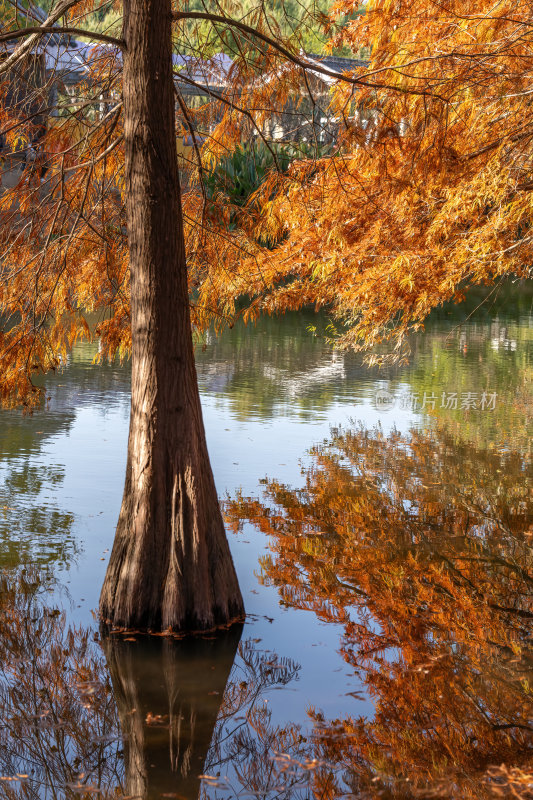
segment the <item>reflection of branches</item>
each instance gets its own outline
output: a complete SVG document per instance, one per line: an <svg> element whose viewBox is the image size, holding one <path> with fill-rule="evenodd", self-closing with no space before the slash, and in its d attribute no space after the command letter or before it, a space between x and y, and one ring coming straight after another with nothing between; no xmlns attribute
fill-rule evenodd
<svg viewBox="0 0 533 800"><path fill-rule="evenodd" d="M38 574L22 571L15 582L4 574L1 579L0 696L0 771L4 778L0 786L0 794L9 798L16 784L18 796L38 799L88 793L97 788L105 796L121 783L120 739L116 711L102 657L88 630L66 630L64 617L58 610L47 607L39 598L42 577Z"/></svg>
<svg viewBox="0 0 533 800"><path fill-rule="evenodd" d="M290 683L298 674L300 667L290 659L278 658L275 653L257 651L252 640L247 640L241 647L226 690L206 765L206 772L209 778L204 786L202 797L208 797L211 790L216 790L216 797L286 797L294 798L307 796L310 773L291 771L296 759L307 760L307 746L298 725L290 723L282 726L275 724L265 696L271 688Z"/></svg>
<svg viewBox="0 0 533 800"><path fill-rule="evenodd" d="M530 461L519 453L478 448L456 441L443 431L384 436L378 431L336 430L329 444L313 449L304 489L295 491L274 481L266 481L267 505L239 498L227 507L235 524L248 517L271 537L272 556L263 560L263 579L277 586L285 602L344 625L342 651L346 661L354 666L376 703L375 719L368 721L349 718L330 723L314 710L316 758L336 766L354 793L407 798L454 781L454 797L477 798L491 795L486 766L501 763L533 773L532 726L533 708L528 687L533 663L527 621L533 612L531 585L533 566L529 539L533 517Z"/></svg>
<svg viewBox="0 0 533 800"><path fill-rule="evenodd" d="M104 643L125 741L126 789L128 795L144 797L157 795L175 789L187 798L208 797L231 791L231 796L247 796L258 791L265 795L279 792L280 785L299 787L308 784L299 773L287 783L288 764L275 762L278 753L301 753L303 740L297 726L290 724L284 727L273 725L266 697L270 689L286 685L296 678L300 667L289 659L279 658L275 653L258 651L252 639L239 646L237 659L233 664L241 628L235 627L227 633L213 638L187 639L176 642L157 639L134 644L111 637Z"/></svg>
<svg viewBox="0 0 533 800"><path fill-rule="evenodd" d="M44 601L49 586L41 573L22 569L17 576L0 575L0 798L38 800L62 797L88 796L153 798L161 796L214 797L219 790L215 776L222 769L231 769L231 780L237 785L239 796L248 796L255 785L264 795L277 796L282 785L291 790L304 786L301 773L291 776L289 763L277 754L291 754L306 763L306 745L296 725L274 726L265 701L269 689L286 685L298 675L299 666L270 652L258 652L250 639L240 648L237 662L233 665L241 630L237 625L224 635L172 641L146 637L134 643L114 636L103 641L107 665L90 629L67 629L64 615ZM208 773L203 783L199 775Z"/></svg>

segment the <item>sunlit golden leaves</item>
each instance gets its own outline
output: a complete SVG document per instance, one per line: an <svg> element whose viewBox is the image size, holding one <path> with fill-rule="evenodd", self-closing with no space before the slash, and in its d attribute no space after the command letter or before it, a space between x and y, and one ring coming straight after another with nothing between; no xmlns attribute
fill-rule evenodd
<svg viewBox="0 0 533 800"><path fill-rule="evenodd" d="M533 248L530 220L533 212L531 94L529 77L533 66L531 10L528 0L507 0L495 7L487 0L453 0L445 6L426 0L407 3L372 0L359 15L352 2L338 1L330 5L330 46L370 52L368 66L357 61L342 82L313 69L302 53L297 30L285 35L264 3L251 13L259 35L239 29L235 4L217 5L217 15L227 15L228 25L203 19L176 22L176 46L191 68L176 68L178 101L176 109L193 319L198 328L231 324L239 314L252 321L261 313L277 313L309 306L330 308L340 322L340 345L369 351L385 340L379 360L403 358L409 331L417 331L430 311L444 302L460 300L464 286L491 282L505 275L530 276ZM36 170L22 177L0 197L3 249L0 306L4 318L2 398L6 403L32 397L31 374L55 366L72 336L60 331L63 316L91 308L101 316L102 356L128 352L128 256L126 243L120 85L121 60L117 50L107 44L90 48L89 73L62 102L61 115L50 119ZM206 199L204 180L220 159L251 138L268 148L285 116L284 135L298 138L297 127L303 120L308 152L284 172L274 168L243 208L222 193ZM30 122L4 104L0 121L10 142L29 135ZM231 54L233 62L226 75L217 73L212 41ZM79 2L72 10L72 20L81 20L94 6ZM198 95L198 70L215 70ZM323 138L330 146L327 157L317 146ZM196 148L182 144L195 134ZM311 24L310 12L297 25ZM179 3L175 10L181 14L189 5ZM2 94L6 98L10 82L5 79ZM87 333L80 318L79 335Z"/></svg>
<svg viewBox="0 0 533 800"><path fill-rule="evenodd" d="M74 117L56 118L40 145L42 154L34 169L20 171L21 157L11 156L10 168L14 188L5 188L1 197L3 258L0 273L0 306L3 318L2 347L0 353L2 368L1 396L4 402L38 402L39 392L31 390L31 376L58 367L75 341L90 334L84 314L96 311L106 318L103 331L112 333L110 341L102 337L102 353L115 354L129 334L117 338L116 332L129 313L127 258L123 229L120 129L116 116L109 115L99 120L81 122ZM118 318L113 326L115 310Z"/></svg>
<svg viewBox="0 0 533 800"><path fill-rule="evenodd" d="M405 4L375 0L336 36L336 44L371 47L372 55L368 69L356 68L351 75L362 80L359 88L339 81L331 89L330 110L340 122L335 155L315 165L312 178L297 166L286 176L272 175L262 194L262 213L256 214L256 197L239 232L226 234L216 228L203 241L202 258L210 277L201 279L201 297L207 308L233 313L232 297L243 294L253 297L255 311L282 311L310 303L329 306L349 326L341 343L366 350L384 338L390 341L393 356L402 353L406 332L417 329L432 308L459 297L458 286L490 281L504 274L529 275L533 254L530 220L533 209L529 74L533 58L530 3L509 1L494 8L487 2L437 4L427 0ZM269 74L268 92L249 91L249 109L272 107L266 95L275 96L281 73L279 67ZM232 241L235 255L222 266L214 254L223 236ZM275 233L280 244L272 251L257 247L257 238ZM229 148L237 130L223 122L218 132ZM303 79L299 66L286 73L295 76L288 95L299 96L296 87ZM335 3L331 15L352 13L354 3ZM192 219L197 217L193 197L188 199Z"/></svg>

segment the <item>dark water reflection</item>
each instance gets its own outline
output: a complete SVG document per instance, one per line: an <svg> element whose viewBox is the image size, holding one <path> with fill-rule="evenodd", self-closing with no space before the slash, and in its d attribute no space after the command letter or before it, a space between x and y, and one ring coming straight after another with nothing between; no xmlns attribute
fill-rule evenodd
<svg viewBox="0 0 533 800"><path fill-rule="evenodd" d="M307 799L312 798L458 798L533 797L533 668L533 531L531 383L533 376L532 292L522 287L497 306L486 306L459 328L455 310L442 312L414 342L411 363L383 372L369 370L352 354L333 354L320 334L325 321L302 314L234 330L198 345L197 360L208 437L219 493L226 495L231 544L249 614L246 625L221 637L174 641L117 635L102 640L89 610L95 608L121 499L129 406L127 365L93 366L94 346L79 345L63 372L47 379L47 408L29 418L9 411L0 416L0 752L0 784L0 797L134 797ZM441 393L458 395L458 408L443 407ZM493 409L481 408L482 393L497 394ZM376 403L377 392L388 394L385 406ZM424 394L437 399L422 408ZM476 403L460 407L465 394Z"/></svg>
<svg viewBox="0 0 533 800"><path fill-rule="evenodd" d="M157 797L173 788L186 797L196 797L199 793L202 774L228 680L234 663L242 629L238 626L224 636L175 642L157 639L143 643L140 647L115 637L106 638L104 648L125 741L125 791L127 795L142 797Z"/></svg>

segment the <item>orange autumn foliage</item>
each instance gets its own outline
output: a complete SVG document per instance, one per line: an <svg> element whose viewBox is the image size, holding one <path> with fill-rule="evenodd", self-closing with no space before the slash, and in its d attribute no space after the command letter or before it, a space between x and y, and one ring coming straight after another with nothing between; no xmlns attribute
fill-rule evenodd
<svg viewBox="0 0 533 800"><path fill-rule="evenodd" d="M532 3L525 1L452 0L444 4L427 0L369 0L365 14L346 24L330 43L356 49L362 46L372 51L369 66L353 73L364 85L337 82L331 93L331 110L341 122L337 146L330 158L296 163L286 177L273 174L242 217L241 231L231 238L213 220L209 236L203 236L203 265L211 280L200 280L205 306L221 305L227 316L235 312L234 298L246 293L253 297L249 315L299 308L307 304L331 308L341 323L341 344L367 350L385 338L395 358L403 352L406 332L419 329L430 310L446 301L461 299L464 286L496 281L505 275L531 276L533 238L531 234L533 167L530 72L533 66ZM331 18L353 11L353 3L339 0L331 8ZM236 115L230 111L220 131L221 141L232 141L229 120ZM260 237L279 242L272 252L257 244ZM227 255L221 270L215 249ZM267 101L264 87L260 99Z"/></svg>
<svg viewBox="0 0 533 800"><path fill-rule="evenodd" d="M430 310L448 300L460 300L464 286L531 274L533 239L530 232L532 204L531 95L529 76L533 64L531 4L525 0L505 0L494 7L488 0L452 0L444 5L428 0L369 0L364 13L345 23L354 10L352 1L336 0L324 25L332 48L371 53L368 67L359 66L337 81L330 73L327 93L315 100L320 72L301 55L297 37L283 36L269 21L269 4L263 3L251 21L259 33L242 29L233 3L221 3L214 19L187 19L189 4L176 1L175 50L201 61L208 57L201 25L221 31L220 47L231 44L234 62L226 89L208 91L202 103L191 103L186 93L176 103L177 140L197 129L205 139L182 160L183 196L194 324L199 328L230 323L241 313L248 319L309 305L329 308L339 322L339 344L369 350L385 339L380 358L403 356L407 332L419 329ZM58 367L77 337L97 334L103 357L130 352L128 252L124 219L123 126L120 96L121 62L118 47L96 42L87 79L77 90L76 99L49 128L43 144L48 174L42 185L25 175L0 197L2 264L0 268L0 393L3 403L38 402L40 393L32 387L32 375ZM206 198L204 180L224 155L249 138L266 139L265 126L290 101L297 110L309 103L333 120L338 132L329 156L296 159L286 174L273 169L244 209L222 195ZM78 28L95 3L68 2L67 23ZM3 130L21 123L4 103L0 116ZM100 323L90 331L85 312L95 312Z"/></svg>

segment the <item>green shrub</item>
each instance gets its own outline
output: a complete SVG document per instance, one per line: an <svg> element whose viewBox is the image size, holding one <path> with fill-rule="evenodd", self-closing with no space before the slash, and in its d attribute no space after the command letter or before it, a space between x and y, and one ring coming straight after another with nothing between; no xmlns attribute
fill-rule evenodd
<svg viewBox="0 0 533 800"><path fill-rule="evenodd" d="M266 143L261 141L249 145L240 145L233 152L222 158L204 179L207 197L211 199L220 194L224 194L233 205L243 207L251 196L262 184L273 169L285 173L293 161L304 158L319 158L327 152L327 146L304 142L295 144Z"/></svg>

